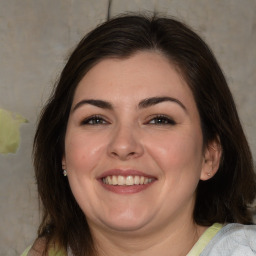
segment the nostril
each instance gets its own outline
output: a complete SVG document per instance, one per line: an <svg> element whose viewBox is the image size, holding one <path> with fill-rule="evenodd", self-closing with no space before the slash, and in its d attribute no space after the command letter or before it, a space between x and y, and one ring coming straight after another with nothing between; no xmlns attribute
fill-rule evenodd
<svg viewBox="0 0 256 256"><path fill-rule="evenodd" d="M117 156L119 155L115 152L111 152L111 153L113 156Z"/></svg>
<svg viewBox="0 0 256 256"><path fill-rule="evenodd" d="M119 158L123 160L127 159L127 160L134 157L137 157L143 154L143 147L139 140L132 136L131 136L130 132L128 135L123 133L119 132L110 142L107 149L108 155L115 158Z"/></svg>
<svg viewBox="0 0 256 256"><path fill-rule="evenodd" d="M134 151L126 153L128 152L118 152L112 151L111 153L112 157L117 158L124 160L127 160L131 158L136 157L137 153Z"/></svg>

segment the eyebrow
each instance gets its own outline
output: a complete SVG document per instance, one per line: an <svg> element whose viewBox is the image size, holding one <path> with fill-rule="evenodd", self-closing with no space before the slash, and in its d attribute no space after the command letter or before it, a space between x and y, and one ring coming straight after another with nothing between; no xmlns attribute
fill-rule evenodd
<svg viewBox="0 0 256 256"><path fill-rule="evenodd" d="M187 111L187 110L185 106L182 102L175 98L165 96L163 97L155 97L149 98L142 100L139 104L139 108L145 108L164 102L172 102L177 103L186 113Z"/></svg>
<svg viewBox="0 0 256 256"><path fill-rule="evenodd" d="M72 111L74 112L75 110L83 105L87 104L95 106L100 108L112 110L113 108L112 104L106 101L100 100L89 99L87 100L83 100L77 103L74 107Z"/></svg>
<svg viewBox="0 0 256 256"><path fill-rule="evenodd" d="M165 96L163 97L155 97L147 98L139 102L138 106L140 110L141 109L147 108L160 103L165 102L172 102L177 103L186 113L187 111L187 110L183 103L177 99L175 98ZM78 108L82 106L87 104L91 105L104 109L113 110L113 105L109 102L102 100L91 99L87 99L79 102L75 105L72 111L73 112Z"/></svg>

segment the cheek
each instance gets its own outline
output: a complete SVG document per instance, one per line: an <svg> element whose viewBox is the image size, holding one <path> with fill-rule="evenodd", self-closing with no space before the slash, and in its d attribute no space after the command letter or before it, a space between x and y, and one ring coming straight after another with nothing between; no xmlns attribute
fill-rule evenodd
<svg viewBox="0 0 256 256"><path fill-rule="evenodd" d="M92 137L90 136L86 136L83 134L75 133L67 134L65 142L65 157L67 169L78 174L86 174L95 167L100 158L101 153L104 145L104 141L101 137L97 136Z"/></svg>
<svg viewBox="0 0 256 256"><path fill-rule="evenodd" d="M68 178L71 190L77 202L80 206L84 213L89 214L94 204L97 199L95 193L95 171L102 157L102 153L104 145L104 139L99 136L89 136L82 133L75 132L67 133L65 141L65 157L66 165L68 172Z"/></svg>
<svg viewBox="0 0 256 256"><path fill-rule="evenodd" d="M167 136L151 136L149 139L154 143L147 143L147 148L151 155L155 160L160 167L165 173L165 175L177 173L177 175L183 175L193 173L197 171L200 172L201 168L202 158L202 135L198 132L174 132L165 135Z"/></svg>

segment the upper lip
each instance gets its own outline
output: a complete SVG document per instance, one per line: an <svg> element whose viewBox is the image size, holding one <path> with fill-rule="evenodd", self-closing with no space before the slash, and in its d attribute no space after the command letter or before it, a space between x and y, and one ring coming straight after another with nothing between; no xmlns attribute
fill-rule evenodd
<svg viewBox="0 0 256 256"><path fill-rule="evenodd" d="M104 172L97 178L100 179L104 178L108 176L114 176L112 175L119 176L143 176L148 178L152 178L156 179L156 177L145 173L144 172L133 169L112 169Z"/></svg>

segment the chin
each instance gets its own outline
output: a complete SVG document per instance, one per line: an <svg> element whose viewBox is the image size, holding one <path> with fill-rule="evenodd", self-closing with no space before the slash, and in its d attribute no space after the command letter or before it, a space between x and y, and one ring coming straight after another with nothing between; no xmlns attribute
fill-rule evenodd
<svg viewBox="0 0 256 256"><path fill-rule="evenodd" d="M119 231L138 231L142 229L149 222L150 216L147 217L143 214L133 214L129 213L129 215L127 212L120 215L113 215L108 218L107 219L105 215L105 218L100 221L107 227L112 230Z"/></svg>
<svg viewBox="0 0 256 256"><path fill-rule="evenodd" d="M118 222L105 222L104 224L110 229L114 231L123 232L133 232L133 235L135 231L140 231L145 225L145 223L140 223L136 222L132 223L127 223L127 221L123 221L122 223Z"/></svg>

